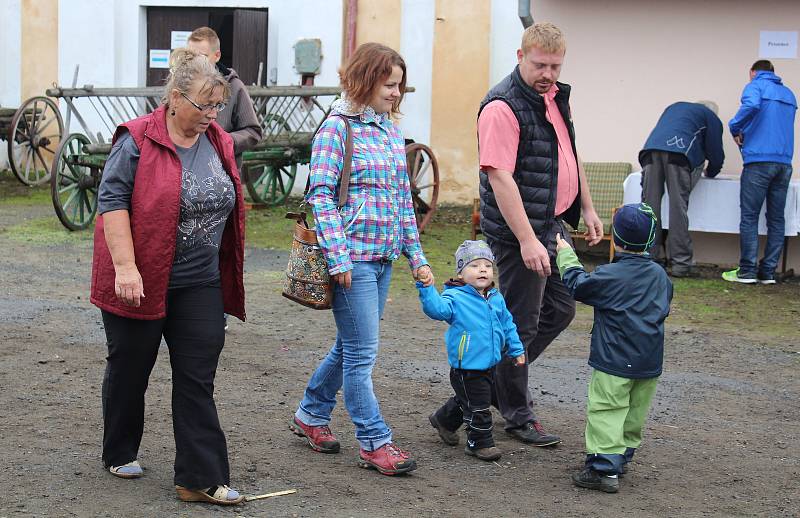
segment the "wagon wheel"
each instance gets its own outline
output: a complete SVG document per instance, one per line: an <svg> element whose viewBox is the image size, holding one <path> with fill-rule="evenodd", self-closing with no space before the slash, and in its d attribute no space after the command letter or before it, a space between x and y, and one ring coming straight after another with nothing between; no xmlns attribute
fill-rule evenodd
<svg viewBox="0 0 800 518"><path fill-rule="evenodd" d="M429 224L436 210L439 191L439 174L438 163L432 151L428 146L418 143L411 143L406 146L407 169L409 177L412 197L418 228L420 232Z"/></svg>
<svg viewBox="0 0 800 518"><path fill-rule="evenodd" d="M291 191L295 181L297 169L297 163L277 166L271 165L248 166L245 184L253 202L273 206L284 203Z"/></svg>
<svg viewBox="0 0 800 518"><path fill-rule="evenodd" d="M23 184L31 186L44 183L49 179L50 169L56 147L62 136L64 129L62 117L56 104L50 99L41 96L28 99L15 113L10 125L8 137L8 155L12 171Z"/></svg>
<svg viewBox="0 0 800 518"><path fill-rule="evenodd" d="M56 213L59 219L66 228L73 231L85 229L92 224L97 208L97 201L98 181L91 168L77 163L77 159L82 153L83 146L90 143L89 139L81 134L71 134L60 144L56 152L51 172L51 196Z"/></svg>

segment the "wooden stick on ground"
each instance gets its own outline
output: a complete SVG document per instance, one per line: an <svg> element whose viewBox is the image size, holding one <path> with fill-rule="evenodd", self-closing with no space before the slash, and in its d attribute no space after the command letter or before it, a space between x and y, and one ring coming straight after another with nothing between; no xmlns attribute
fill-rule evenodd
<svg viewBox="0 0 800 518"><path fill-rule="evenodd" d="M281 491L265 494L250 496L246 496L245 499L246 502L263 499L274 497L287 495L296 493L298 491L295 489Z"/></svg>

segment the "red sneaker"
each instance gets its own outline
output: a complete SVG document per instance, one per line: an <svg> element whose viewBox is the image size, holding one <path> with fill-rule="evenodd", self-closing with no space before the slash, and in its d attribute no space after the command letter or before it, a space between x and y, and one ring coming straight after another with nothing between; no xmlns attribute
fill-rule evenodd
<svg viewBox="0 0 800 518"><path fill-rule="evenodd" d="M317 426L306 425L294 417L289 426L291 431L296 435L306 438L309 445L314 451L325 453L338 453L340 450L340 443L327 425Z"/></svg>
<svg viewBox="0 0 800 518"><path fill-rule="evenodd" d="M388 443L373 451L360 450L359 466L365 468L373 468L382 474L387 475L394 475L412 471L417 468L415 460L411 459L409 454L398 447L393 443Z"/></svg>

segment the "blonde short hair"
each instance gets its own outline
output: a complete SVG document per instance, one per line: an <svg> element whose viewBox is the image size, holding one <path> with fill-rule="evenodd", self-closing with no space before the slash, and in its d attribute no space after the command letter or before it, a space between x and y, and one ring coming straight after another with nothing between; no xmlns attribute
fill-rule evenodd
<svg viewBox="0 0 800 518"><path fill-rule="evenodd" d="M187 48L177 48L172 51L169 61L170 73L166 81L164 96L161 100L163 104L169 105L169 96L173 89L184 94L189 94L194 84L199 81L203 82L199 92L212 90L218 87L222 88L223 96L226 101L230 96L230 88L229 84L212 63L206 57Z"/></svg>
<svg viewBox="0 0 800 518"><path fill-rule="evenodd" d="M708 108L713 112L718 115L719 111L719 109L717 103L713 101L709 100L699 100L695 102L702 105L703 105Z"/></svg>
<svg viewBox="0 0 800 518"><path fill-rule="evenodd" d="M562 32L558 27L549 22L541 22L530 26L523 33L521 47L523 53L527 53L531 48L535 47L547 53L558 53L565 52L566 48L566 41Z"/></svg>
<svg viewBox="0 0 800 518"><path fill-rule="evenodd" d="M220 40L217 34L213 29L204 26L196 29L189 35L187 41L199 42L206 41L208 42L213 52L220 50Z"/></svg>

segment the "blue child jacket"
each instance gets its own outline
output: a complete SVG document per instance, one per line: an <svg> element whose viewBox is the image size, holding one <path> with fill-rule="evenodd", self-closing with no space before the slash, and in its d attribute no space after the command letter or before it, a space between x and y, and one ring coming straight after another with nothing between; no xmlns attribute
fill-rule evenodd
<svg viewBox="0 0 800 518"><path fill-rule="evenodd" d="M432 319L445 321L450 325L445 334L445 339L450 367L468 370L488 370L499 362L503 354L510 357L516 357L524 354L524 349L518 335L516 326L502 296L497 289L492 287L485 298L474 287L453 280L445 284L443 292L441 296L434 286L424 287L421 282L416 282L424 313Z"/></svg>
<svg viewBox="0 0 800 518"><path fill-rule="evenodd" d="M715 177L721 169L724 159L723 142L722 144L723 123L712 110L700 103L676 102L666 108L648 138L639 156L640 164L644 166L645 156L649 151L658 150L684 155L692 169L699 167L707 160L706 173L708 177Z"/></svg>
<svg viewBox="0 0 800 518"><path fill-rule="evenodd" d="M669 313L673 292L672 284L663 268L646 255L620 253L614 263L599 266L591 273L585 272L572 249L559 251L557 261L564 283L576 300L594 307L594 322L591 334L591 349L588 365L608 374L631 379L658 377L662 371L664 342L664 322Z"/></svg>
<svg viewBox="0 0 800 518"><path fill-rule="evenodd" d="M771 162L791 165L793 156L794 136L794 122L797 105L795 96L790 89L783 85L780 77L769 71L759 71L743 90L740 109L729 123L729 128L733 136L743 134L744 142L741 151L744 164L763 162Z"/></svg>

